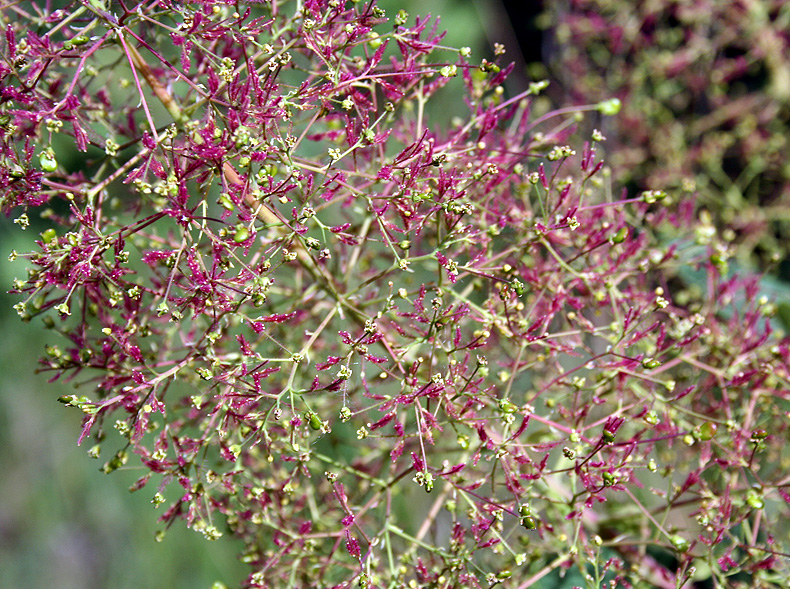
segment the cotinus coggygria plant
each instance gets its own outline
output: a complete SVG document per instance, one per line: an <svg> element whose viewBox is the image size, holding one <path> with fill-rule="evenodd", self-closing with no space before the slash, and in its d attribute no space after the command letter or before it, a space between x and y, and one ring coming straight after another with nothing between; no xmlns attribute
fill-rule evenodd
<svg viewBox="0 0 790 589"><path fill-rule="evenodd" d="M707 214L683 191L622 194L595 150L604 134L578 139L573 132L579 118L617 115L618 100L546 112L535 99L546 84L535 80L524 95L508 96L501 85L509 69L501 46L487 60L444 46L437 20L383 12L375 3L328 0L246 2L89 1L51 11L48 4L8 4L0 68L1 208L22 227L45 222L34 252L24 253L30 272L13 283L22 320L38 319L53 333L40 367L53 378L80 386L59 401L84 415L79 439L106 472L144 468L132 491L149 494L162 528L185 525L213 540L232 535L244 541L249 587L518 587L545 586L680 587L696 579L722 586L780 586L789 570L788 342L771 332L772 303L760 296L758 279L729 277L726 250ZM680 267L694 267L706 277L701 287L682 280ZM437 118L437 99L466 116Z"/></svg>

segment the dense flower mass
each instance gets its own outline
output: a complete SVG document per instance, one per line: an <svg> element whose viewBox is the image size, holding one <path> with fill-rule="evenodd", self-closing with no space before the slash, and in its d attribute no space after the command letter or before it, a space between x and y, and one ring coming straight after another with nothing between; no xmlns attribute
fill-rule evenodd
<svg viewBox="0 0 790 589"><path fill-rule="evenodd" d="M79 2L54 12L14 5L0 64L1 208L24 228L35 215L47 223L32 254L28 276L13 284L22 320L38 317L59 336L47 347L42 370L83 387L60 401L85 413L80 440L108 473L138 462L147 470L131 490L150 494L165 530L180 520L212 541L227 533L244 540L249 587L487 587L498 584L516 587L575 574L589 585L679 587L691 578L779 585L788 571L788 431L790 343L772 334L773 303L761 296L757 279L732 277L718 231L687 191L621 193L596 148L606 138L597 130L586 140L575 135L577 121L617 115L619 100L548 112L537 99L545 84L536 80L523 95L507 96L501 85L509 71L499 46L489 61L443 45L437 20L384 12L373 3L320 0L238 3L153 0L136 3ZM429 99L444 88L467 113L437 126ZM692 284L682 268L703 278Z"/></svg>

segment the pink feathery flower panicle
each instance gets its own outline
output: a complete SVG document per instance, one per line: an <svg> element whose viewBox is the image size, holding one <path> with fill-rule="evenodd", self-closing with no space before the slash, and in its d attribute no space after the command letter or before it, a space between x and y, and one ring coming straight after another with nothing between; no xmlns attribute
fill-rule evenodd
<svg viewBox="0 0 790 589"><path fill-rule="evenodd" d="M486 58L447 45L438 19L386 11L375 2L277 0L234 4L210 0L151 7L69 5L58 10L13 8L0 65L0 208L22 229L37 233L31 253L11 252L30 268L11 285L22 320L41 319L51 335L39 368L52 379L79 385L58 399L83 417L78 441L103 458L102 472L142 467L131 490L150 494L164 531L180 522L211 540L230 535L242 542L250 587L388 585L487 587L519 579L589 566L624 587L666 579L669 587L687 584L692 566L759 584L781 577L788 564L779 524L790 503L784 465L790 346L760 279L734 275L726 262L739 241L721 234L691 195L669 188L630 193L605 164L602 133L622 105L619 99L547 111L539 79L514 94L507 78L516 69L498 44ZM638 569L629 564L645 552L667 556Z"/></svg>

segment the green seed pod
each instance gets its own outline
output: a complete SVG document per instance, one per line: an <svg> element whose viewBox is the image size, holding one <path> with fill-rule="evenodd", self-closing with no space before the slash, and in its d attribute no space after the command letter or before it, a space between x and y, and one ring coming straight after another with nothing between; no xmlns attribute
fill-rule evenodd
<svg viewBox="0 0 790 589"><path fill-rule="evenodd" d="M222 194L218 200L218 202L221 206L227 210L232 211L235 209L235 205L227 194Z"/></svg>
<svg viewBox="0 0 790 589"><path fill-rule="evenodd" d="M125 450L119 450L116 454L112 459L105 463L101 470L103 473L108 474L118 469L124 465L127 461L128 456Z"/></svg>
<svg viewBox="0 0 790 589"><path fill-rule="evenodd" d="M612 432L608 430L604 430L603 433L603 438L606 443L610 444L614 442L615 438L615 434Z"/></svg>
<svg viewBox="0 0 790 589"><path fill-rule="evenodd" d="M54 151L50 148L44 149L39 156L39 160L42 170L46 172L52 172L56 171L58 167L58 163L56 159Z"/></svg>
<svg viewBox="0 0 790 589"><path fill-rule="evenodd" d="M243 225L236 226L236 230L233 239L235 243L239 244L244 242L249 238L250 234L249 230Z"/></svg>
<svg viewBox="0 0 790 589"><path fill-rule="evenodd" d="M645 191L641 194L641 200L647 204L653 204L666 198L667 197L667 193L661 190L651 190Z"/></svg>
<svg viewBox="0 0 790 589"><path fill-rule="evenodd" d="M727 258L726 254L722 253L715 252L708 258L712 265L719 269L724 273L728 265L727 262Z"/></svg>
<svg viewBox="0 0 790 589"><path fill-rule="evenodd" d="M42 240L45 244L49 244L53 242L57 236L57 231L53 228L49 228L41 233Z"/></svg>
<svg viewBox="0 0 790 589"><path fill-rule="evenodd" d="M84 35L78 35L67 41L64 45L77 46L81 46L86 44L89 42L89 38Z"/></svg>
<svg viewBox="0 0 790 589"><path fill-rule="evenodd" d="M621 227L613 237L612 235L611 242L614 244L618 244L623 242L628 236L629 231L627 227Z"/></svg>
<svg viewBox="0 0 790 589"><path fill-rule="evenodd" d="M507 399L501 399L499 402L499 407L503 413L509 414L517 411L518 407Z"/></svg>
<svg viewBox="0 0 790 589"><path fill-rule="evenodd" d="M709 421L704 423L696 428L694 434L696 438L702 441L708 441L712 439L717 434L718 425L715 423Z"/></svg>
<svg viewBox="0 0 790 589"><path fill-rule="evenodd" d="M616 478L613 474L608 472L604 472L602 475L603 481L605 486L613 486L616 482Z"/></svg>
<svg viewBox="0 0 790 589"><path fill-rule="evenodd" d="M379 35L379 34L372 30L369 34L369 38L368 43L369 47L374 50L378 49L382 45L382 40Z"/></svg>
<svg viewBox="0 0 790 589"><path fill-rule="evenodd" d="M532 516L526 516L521 518L521 524L525 529L529 530L533 530L537 528L537 520Z"/></svg>
<svg viewBox="0 0 790 589"><path fill-rule="evenodd" d="M643 368L651 369L656 368L661 366L661 362L658 360L650 358L647 358L642 361Z"/></svg>
<svg viewBox="0 0 790 589"><path fill-rule="evenodd" d="M690 547L690 542L686 539L679 535L675 535L670 538L670 540L673 546L678 552L687 552Z"/></svg>
<svg viewBox="0 0 790 589"><path fill-rule="evenodd" d="M316 431L320 431L323 427L323 423L319 416L315 412L309 411L305 411L304 416L305 420L308 421L310 428Z"/></svg>
<svg viewBox="0 0 790 589"><path fill-rule="evenodd" d="M596 109L601 113L606 116L613 116L619 113L622 105L621 101L617 98L614 98L606 100L600 102L596 105Z"/></svg>
<svg viewBox="0 0 790 589"><path fill-rule="evenodd" d="M754 509L762 509L764 506L764 501L758 492L752 489L748 493L746 499L747 504Z"/></svg>

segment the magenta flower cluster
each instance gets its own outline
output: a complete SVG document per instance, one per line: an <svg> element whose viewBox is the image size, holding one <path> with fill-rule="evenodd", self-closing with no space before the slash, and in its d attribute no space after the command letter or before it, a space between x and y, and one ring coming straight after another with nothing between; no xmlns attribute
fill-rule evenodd
<svg viewBox="0 0 790 589"><path fill-rule="evenodd" d="M133 465L146 471L131 490L150 495L163 529L184 524L214 541L227 534L243 540L249 587L526 587L575 575L590 587L681 586L691 579L778 584L788 570L788 431L790 343L772 333L773 303L760 295L758 280L728 274L726 245L692 194L680 190L622 194L598 152L604 133L578 138L576 122L617 115L618 100L548 112L538 97L546 84L536 80L523 95L508 96L502 85L510 69L501 46L486 60L443 45L438 20L384 12L372 2L274 0L252 3L89 0L51 13L44 4L12 5L0 67L1 208L21 226L40 223L38 248L27 254L30 272L13 285L23 321L38 317L54 334L41 365L55 379L81 383L80 391L59 400L84 414L80 440L107 473ZM688 283L682 268L695 268L705 277L701 285ZM440 99L464 116L442 117Z"/></svg>

